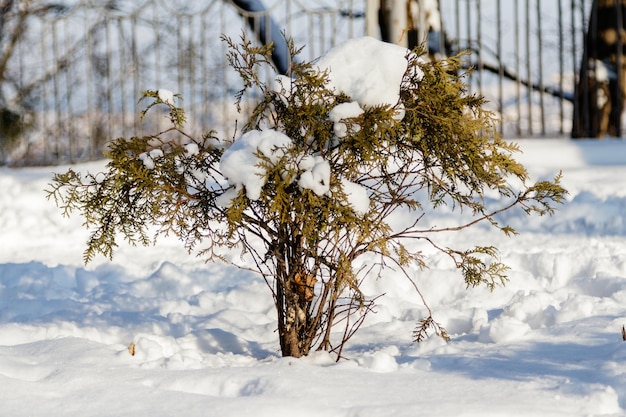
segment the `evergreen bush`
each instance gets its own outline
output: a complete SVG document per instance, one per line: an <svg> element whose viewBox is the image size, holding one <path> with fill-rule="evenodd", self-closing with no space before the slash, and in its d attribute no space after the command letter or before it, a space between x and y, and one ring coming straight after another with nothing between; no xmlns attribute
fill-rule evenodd
<svg viewBox="0 0 626 417"><path fill-rule="evenodd" d="M226 259L222 250L242 250L245 261L239 266L254 270L265 278L276 306L278 336L283 356L306 356L313 348L334 351L340 358L343 347L373 308L375 299L368 299L361 291L362 280L394 267L409 279L408 266L426 266L426 257L409 243L419 239L452 258L469 288L484 284L491 289L505 282L507 267L499 261L497 249L493 246L455 249L440 246L436 240L437 232L460 230L485 221L508 235L516 233L510 226L497 223L496 214L519 206L529 214L550 214L567 193L559 184L560 178L530 184L526 169L512 157L518 147L499 138L493 114L484 109L484 98L468 93L458 56L439 62L423 62L418 51L402 51L403 64L392 104L371 102L367 87L358 99L340 86L332 68L321 68L318 63L292 61L290 77L279 77L275 83L268 83L259 76L261 66L271 65L271 47L257 47L244 37L237 43L224 37L230 48L229 62L245 82L238 101L251 91L260 99L236 141L220 140L212 132L198 139L184 132L185 114L179 98L164 90L146 91L142 98L152 100L145 111L157 105L168 106L171 128L154 135L113 140L105 173L83 175L71 169L55 176L49 194L66 213L80 211L91 233L84 256L87 263L99 252L111 258L121 235L132 244L149 244L160 235L175 234L190 250L211 261L220 260L237 264L238 260ZM420 227L425 215L444 206L471 214L471 219L452 228ZM436 323L430 313L416 325L415 340L422 340L430 329L447 339L446 331ZM365 38L353 41L381 50L398 47ZM355 262L365 254L376 256L375 265L358 269ZM392 227L389 219L400 214L413 219L400 229ZM485 193L498 194L499 207L488 207ZM293 57L300 52L289 42ZM341 324L341 331L331 332L335 324ZM398 48L389 51L397 58ZM421 294L415 285L418 302Z"/></svg>

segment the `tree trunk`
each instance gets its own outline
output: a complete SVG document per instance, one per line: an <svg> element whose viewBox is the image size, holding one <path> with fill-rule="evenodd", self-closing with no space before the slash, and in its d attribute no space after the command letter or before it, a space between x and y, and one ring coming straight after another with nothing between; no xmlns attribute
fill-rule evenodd
<svg viewBox="0 0 626 417"><path fill-rule="evenodd" d="M407 22L408 0L380 0L379 21L381 33L381 39L386 42L394 43L406 47L408 46L407 38L404 33L407 29Z"/></svg>
<svg viewBox="0 0 626 417"><path fill-rule="evenodd" d="M621 116L626 95L626 65L624 65L624 46L626 46L626 35L624 17L626 13L626 0L594 0L585 39L583 56L576 88L572 133L573 138L616 136L621 136Z"/></svg>
<svg viewBox="0 0 626 417"><path fill-rule="evenodd" d="M307 273L303 261L305 257L301 239L298 233L293 231L301 229L296 225L284 224L279 234L277 246L275 253L277 269L276 274L276 306L278 313L278 327L281 350L283 356L301 357L308 354L315 337L315 323L313 323L310 305L314 295L313 288L316 279Z"/></svg>
<svg viewBox="0 0 626 417"><path fill-rule="evenodd" d="M247 18L248 23L252 31L258 34L259 40L265 46L273 41L274 47L272 54L272 60L279 73L284 75L288 73L291 60L287 43L277 23L273 20L260 0L233 0L234 4L247 12L251 13ZM262 17L255 17L258 13Z"/></svg>
<svg viewBox="0 0 626 417"><path fill-rule="evenodd" d="M288 356L297 357L306 356L309 352L314 339L309 325L311 321L308 303L301 294L294 279L287 279L286 286L282 282L278 282L277 289L278 326L280 343L282 356Z"/></svg>

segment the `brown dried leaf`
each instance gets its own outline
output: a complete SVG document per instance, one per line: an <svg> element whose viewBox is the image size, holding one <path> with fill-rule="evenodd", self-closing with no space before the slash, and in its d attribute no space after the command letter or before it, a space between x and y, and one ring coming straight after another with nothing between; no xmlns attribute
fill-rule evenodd
<svg viewBox="0 0 626 417"><path fill-rule="evenodd" d="M297 286L298 294L303 297L306 302L312 301L315 295L314 288L315 284L317 281L317 277L308 274L304 275L298 272L295 276L295 282Z"/></svg>

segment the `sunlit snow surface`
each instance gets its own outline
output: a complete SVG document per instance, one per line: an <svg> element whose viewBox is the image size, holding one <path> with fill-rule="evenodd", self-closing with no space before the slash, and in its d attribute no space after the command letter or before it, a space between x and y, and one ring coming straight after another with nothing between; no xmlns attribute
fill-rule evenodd
<svg viewBox="0 0 626 417"><path fill-rule="evenodd" d="M413 272L437 319L453 337L449 344L434 336L418 345L411 342L411 332L426 310L406 279L392 272L364 284L368 296L386 293L347 348L339 364L322 352L303 359L280 358L271 294L259 276L187 255L176 240L166 240L151 248L120 247L112 263L101 257L84 267L81 257L87 235L78 216L66 219L43 192L51 178L51 168L0 169L0 387L0 415L5 416L264 416L573 416L626 414L626 345L619 332L626 319L626 141L523 140L520 160L527 165L534 179L549 179L563 169L564 184L570 191L569 200L554 217L528 218L515 211L498 219L516 226L521 235L510 239L481 225L465 233L440 236L442 246L466 247L477 244L494 244L501 249L502 260L511 267L509 285L490 293L484 288L466 290L460 277L444 256L433 254L428 260L430 269ZM455 224L456 216L446 210L426 215L427 224ZM79 171L102 171L103 162L76 166ZM134 357L126 348L135 343Z"/></svg>
<svg viewBox="0 0 626 417"><path fill-rule="evenodd" d="M429 269L409 271L433 311L434 319L449 331L450 341L433 336L419 344L412 343L412 330L428 313L410 281L398 271L389 270L362 283L366 297L384 295L344 351L338 364L328 353L315 353L303 359L280 358L273 301L265 282L254 273L202 260L186 253L178 241L165 239L152 248L120 246L112 262L100 257L85 267L81 257L88 234L79 215L66 219L44 193L53 171L64 172L68 167L0 170L0 416L20 417L255 416L553 416L626 415L626 345L620 333L626 322L626 141L525 140L519 158L529 169L534 180L552 179L562 170L570 198L554 217L527 217L519 209L499 215L497 221L515 227L521 234L511 239L483 224L462 232L433 236L441 247L467 249L477 245L493 245L501 249L502 261L511 267L508 285L491 293L485 288L468 289L447 257L422 246ZM345 133L345 119L359 115L362 106L397 102L397 83L406 68L405 50L379 46L370 38L350 42L351 53L328 55L317 64L330 70L333 87L350 95L356 103L337 108L331 116L337 137ZM221 166L233 188L221 201L226 206L237 190L244 187L249 198L258 198L262 186L255 163L259 151L273 164L291 139L266 130L250 132L227 152ZM326 196L332 167L320 155L302 155L297 166L302 172L297 185ZM428 213L419 221L423 228L453 226L469 219L444 207ZM369 210L369 196L361 186L342 180L347 201L358 214ZM397 213L391 223L396 227L413 223L412 213ZM104 170L104 161L72 167L82 172ZM149 169L162 154L154 150L140 157ZM159 98L169 104L173 93L160 89ZM486 203L495 208L504 203L488 194ZM223 255L240 260L238 250ZM186 152L194 155L199 149L188 145ZM374 260L364 257L357 269Z"/></svg>

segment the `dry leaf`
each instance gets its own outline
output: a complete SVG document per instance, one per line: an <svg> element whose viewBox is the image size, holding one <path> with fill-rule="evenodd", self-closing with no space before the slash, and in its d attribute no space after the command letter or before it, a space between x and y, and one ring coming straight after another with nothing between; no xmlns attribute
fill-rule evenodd
<svg viewBox="0 0 626 417"><path fill-rule="evenodd" d="M303 280L303 275L298 272L295 276L295 282L297 286L298 292L299 295L304 298L304 300L308 302L312 301L315 295L314 290L314 286L317 281L317 278L311 275L305 275Z"/></svg>

